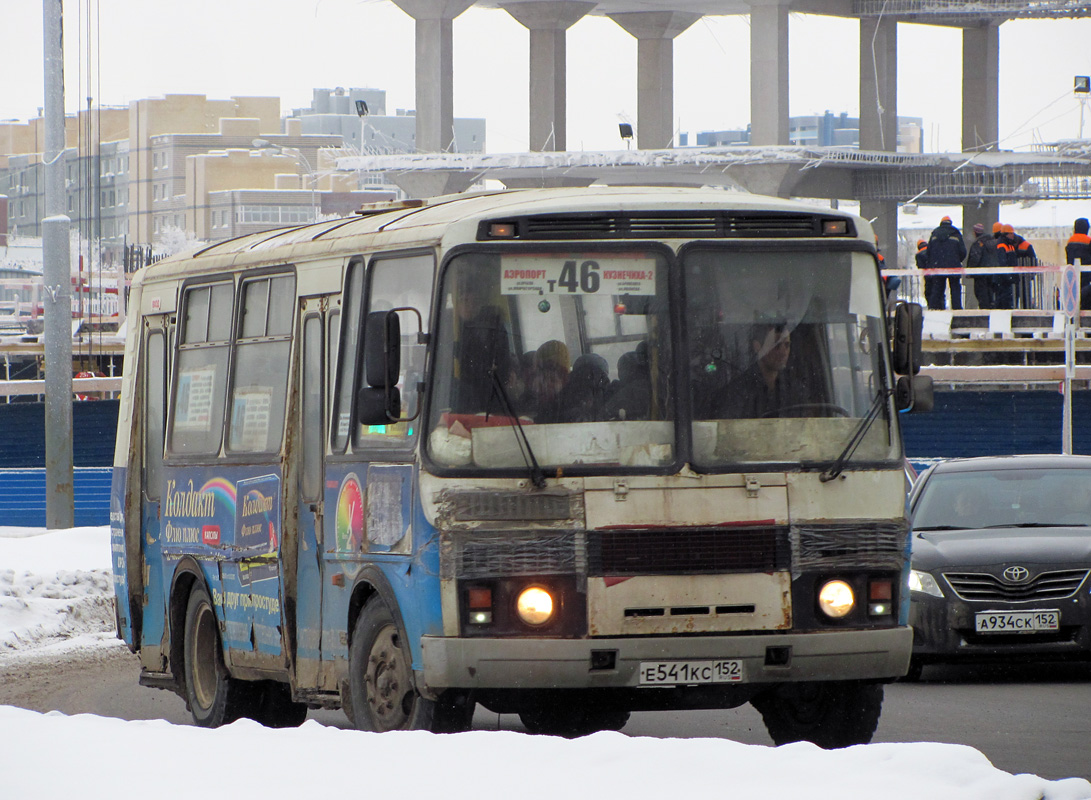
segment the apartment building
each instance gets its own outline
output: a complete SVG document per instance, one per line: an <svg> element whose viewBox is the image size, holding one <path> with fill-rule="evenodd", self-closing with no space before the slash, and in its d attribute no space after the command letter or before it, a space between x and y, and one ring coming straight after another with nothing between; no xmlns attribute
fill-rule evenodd
<svg viewBox="0 0 1091 800"><path fill-rule="evenodd" d="M397 197L397 189L380 175L348 175L335 170L335 157L346 152L359 152L366 137L384 142L385 152L412 151L415 135L412 112L385 115L385 91L370 89L315 89L312 106L281 118L279 97L234 97L221 101L201 95L171 95L134 101L124 108L93 108L66 119L66 208L84 241L97 241L104 264L119 264L127 245L153 245L168 231L182 230L202 241L221 241L247 233L311 221L326 215L350 213L362 204ZM26 122L0 122L0 195L8 196L7 221L11 235L40 237L44 203L41 155L44 139L43 119ZM459 120L455 124L471 153L485 150L485 120Z"/></svg>

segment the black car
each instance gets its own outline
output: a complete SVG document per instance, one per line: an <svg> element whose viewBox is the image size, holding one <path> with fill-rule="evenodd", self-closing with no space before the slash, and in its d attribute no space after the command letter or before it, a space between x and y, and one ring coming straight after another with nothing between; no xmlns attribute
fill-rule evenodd
<svg viewBox="0 0 1091 800"><path fill-rule="evenodd" d="M978 661L1029 662L1062 659L1091 659L1091 581L1091 457L1045 455L957 459L939 463L920 476L910 495L912 535L910 622L914 630L913 658L908 678L916 678L925 664Z"/></svg>

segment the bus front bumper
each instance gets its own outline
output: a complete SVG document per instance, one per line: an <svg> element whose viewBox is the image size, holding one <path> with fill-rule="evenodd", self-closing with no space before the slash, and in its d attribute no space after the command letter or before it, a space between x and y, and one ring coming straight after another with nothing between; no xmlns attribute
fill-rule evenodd
<svg viewBox="0 0 1091 800"><path fill-rule="evenodd" d="M890 629L817 632L743 636L678 636L647 638L583 639L452 638L428 636L422 637L424 685L433 690L452 688L479 689L545 689L639 687L640 664L667 662L700 662L734 660L742 661L742 683L774 683L791 681L860 680L891 680L906 674L912 647L912 629L904 627ZM600 668L603 662L612 662L612 668Z"/></svg>

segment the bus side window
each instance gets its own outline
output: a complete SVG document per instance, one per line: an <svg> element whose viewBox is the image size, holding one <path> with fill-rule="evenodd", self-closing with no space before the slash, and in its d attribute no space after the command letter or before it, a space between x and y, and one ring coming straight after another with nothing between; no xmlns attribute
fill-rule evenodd
<svg viewBox="0 0 1091 800"><path fill-rule="evenodd" d="M304 320L303 325L301 405L300 424L302 448L301 491L302 499L307 502L317 502L321 497L321 475L324 438L321 425L323 417L323 341L322 318L316 314L310 314Z"/></svg>
<svg viewBox="0 0 1091 800"><path fill-rule="evenodd" d="M344 452L349 438L358 345L361 322L361 311L363 303L364 265L361 260L355 259L349 263L342 300L342 319L340 345L331 355L332 363L337 371L337 389L331 414L332 426L331 440L333 453Z"/></svg>
<svg viewBox="0 0 1091 800"><path fill-rule="evenodd" d="M145 388L145 406L144 479L143 484L146 497L153 500L159 498L161 489L164 440L166 365L166 338L162 330L154 330L146 337L144 366Z"/></svg>
<svg viewBox="0 0 1091 800"><path fill-rule="evenodd" d="M283 436L291 345L291 336L295 298L295 279L293 275L280 275L244 281L242 286L241 315L233 369L228 446L230 452L272 453L279 450Z"/></svg>
<svg viewBox="0 0 1091 800"><path fill-rule="evenodd" d="M336 383L340 337L340 325L341 313L339 309L332 307L327 316L327 326L325 342L325 360L326 366L325 379L325 426L323 430L323 442L329 434L329 427L330 421L333 417L334 389Z"/></svg>
<svg viewBox="0 0 1091 800"><path fill-rule="evenodd" d="M369 312L381 311L397 308L413 308L420 312L420 323L416 314L406 311L398 312L401 325L401 370L398 383L401 393L402 417L414 417L419 409L418 383L423 379L426 346L417 341L418 324L426 331L429 323L434 273L434 257L429 253L408 256L378 258L372 261L370 272ZM409 422L383 426L359 426L353 443L358 445L366 442L371 445L400 444L415 428L415 423Z"/></svg>
<svg viewBox="0 0 1091 800"><path fill-rule="evenodd" d="M230 280L217 283L191 286L185 290L182 303L182 329L179 341L169 423L169 452L178 455L217 455L221 443L233 306L234 287Z"/></svg>

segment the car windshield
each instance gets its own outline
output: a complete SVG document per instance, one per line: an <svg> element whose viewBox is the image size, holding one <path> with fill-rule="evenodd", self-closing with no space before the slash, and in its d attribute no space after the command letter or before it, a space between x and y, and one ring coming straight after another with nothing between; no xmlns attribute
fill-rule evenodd
<svg viewBox="0 0 1091 800"><path fill-rule="evenodd" d="M965 472L941 472L933 475L924 486L913 511L913 528L917 531L966 529L1071 526L1091 526L1091 469L1054 468L1050 469L1013 469Z"/></svg>
<svg viewBox="0 0 1091 800"><path fill-rule="evenodd" d="M877 270L871 254L843 251L766 249L751 251L705 246L686 250L682 263L686 286L687 359L692 400L694 463L709 468L752 462L809 462L835 460L877 402L884 413L867 430L854 456L857 461L885 461L897 457L898 445L889 399L881 393L886 365L883 345L884 314Z"/></svg>
<svg viewBox="0 0 1091 800"><path fill-rule="evenodd" d="M666 260L657 250L601 249L506 253L466 253L453 258L443 276L427 447L431 457L439 466L508 469L529 466L528 447L542 468L593 466L635 467L668 465L675 460L675 419L670 314Z"/></svg>

